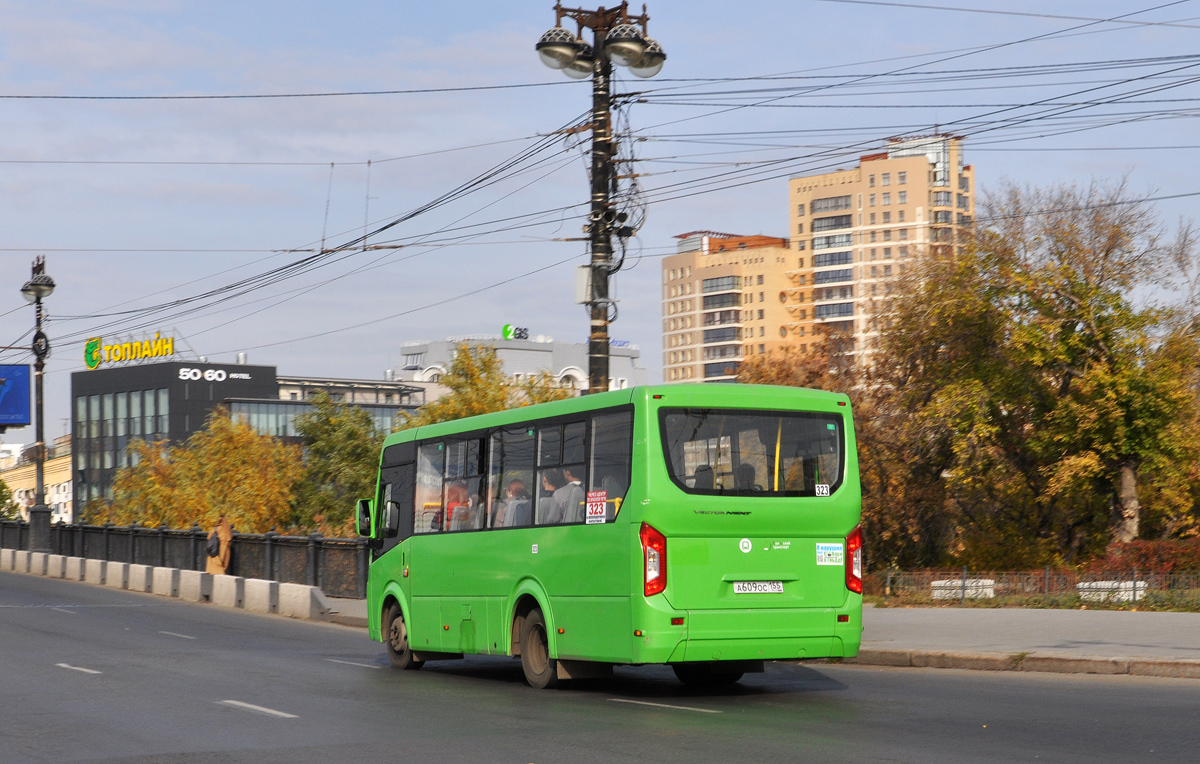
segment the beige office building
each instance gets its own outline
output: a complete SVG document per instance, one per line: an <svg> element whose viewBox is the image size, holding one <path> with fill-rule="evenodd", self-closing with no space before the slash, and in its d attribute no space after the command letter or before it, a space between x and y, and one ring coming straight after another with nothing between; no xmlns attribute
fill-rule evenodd
<svg viewBox="0 0 1200 764"><path fill-rule="evenodd" d="M791 232L789 239L698 231L680 235L676 254L663 260L663 352L665 382L731 381L743 359L791 344L808 353L833 336L842 348L859 355L870 353L896 279L918 258L930 254L951 254L975 215L973 167L964 164L961 137L939 134L889 140L886 151L862 156L856 168L789 180Z"/></svg>
<svg viewBox="0 0 1200 764"><path fill-rule="evenodd" d="M663 294L664 380L668 382L731 382L743 358L768 352L790 341L790 316L787 308L788 270L796 256L788 239L756 235L741 236L702 230L681 235L676 254L663 259Z"/></svg>
<svg viewBox="0 0 1200 764"><path fill-rule="evenodd" d="M929 253L949 255L975 216L975 187L972 167L963 163L962 138L940 134L890 140L885 152L862 156L857 168L818 175L794 178L789 182L791 234L795 255L789 277L787 306L792 339L804 349L835 332L853 340L851 347L857 353L870 351L879 328L878 323L895 281L915 259Z"/></svg>

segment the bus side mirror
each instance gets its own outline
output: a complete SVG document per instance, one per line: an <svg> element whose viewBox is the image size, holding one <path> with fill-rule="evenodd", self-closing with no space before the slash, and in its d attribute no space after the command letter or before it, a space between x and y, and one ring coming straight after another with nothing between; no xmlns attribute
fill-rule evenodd
<svg viewBox="0 0 1200 764"><path fill-rule="evenodd" d="M360 536L371 536L371 499L360 499L357 503L357 531Z"/></svg>
<svg viewBox="0 0 1200 764"><path fill-rule="evenodd" d="M387 504L385 519L386 536L392 537L396 536L399 530L400 512L399 506L396 502L392 501Z"/></svg>

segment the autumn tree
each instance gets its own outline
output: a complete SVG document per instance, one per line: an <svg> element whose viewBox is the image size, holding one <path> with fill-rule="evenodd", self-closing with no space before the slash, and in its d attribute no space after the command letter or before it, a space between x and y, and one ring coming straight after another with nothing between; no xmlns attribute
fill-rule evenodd
<svg viewBox="0 0 1200 764"><path fill-rule="evenodd" d="M19 507L13 500L11 490L3 480L0 480L0 519L7 520L11 520L19 518Z"/></svg>
<svg viewBox="0 0 1200 764"><path fill-rule="evenodd" d="M494 348L486 345L461 344L457 350L450 368L439 382L451 391L438 399L422 406L412 415L399 417L398 429L404 429L509 409L515 407L568 398L571 391L555 385L552 377L545 372L527 379L522 383L512 383L504 373L501 362Z"/></svg>
<svg viewBox="0 0 1200 764"><path fill-rule="evenodd" d="M284 524L291 516L294 487L303 470L299 449L258 433L248 423L230 416L225 409L214 409L203 429L193 434L183 445L167 448L165 443L134 442L129 448L133 466L118 471L114 484L114 499L103 518L118 524L132 523L186 527L195 521L210 528L221 514L240 531L259 533Z"/></svg>
<svg viewBox="0 0 1200 764"><path fill-rule="evenodd" d="M304 439L304 472L296 488L294 503L295 511L291 524L299 528L319 530L326 535L349 536L354 534L354 508L356 500L373 494L383 434L378 431L368 413L362 408L333 401L322 390L311 400L313 410L296 418L296 430Z"/></svg>

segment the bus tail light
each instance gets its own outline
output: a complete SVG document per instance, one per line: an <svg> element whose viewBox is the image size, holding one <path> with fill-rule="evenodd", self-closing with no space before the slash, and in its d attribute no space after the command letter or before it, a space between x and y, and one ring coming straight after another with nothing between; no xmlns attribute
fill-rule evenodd
<svg viewBox="0 0 1200 764"><path fill-rule="evenodd" d="M847 588L855 593L862 594L863 590L862 569L862 558L863 538L861 527L856 527L846 538L846 545L847 555L845 561L845 575Z"/></svg>
<svg viewBox="0 0 1200 764"><path fill-rule="evenodd" d="M666 584L666 538L650 525L643 523L640 529L640 538L644 556L644 590L645 596L650 596L664 591Z"/></svg>

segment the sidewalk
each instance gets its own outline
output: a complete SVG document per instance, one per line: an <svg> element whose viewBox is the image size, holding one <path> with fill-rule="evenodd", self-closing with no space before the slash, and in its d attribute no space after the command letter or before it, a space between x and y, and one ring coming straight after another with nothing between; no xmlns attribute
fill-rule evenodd
<svg viewBox="0 0 1200 764"><path fill-rule="evenodd" d="M961 608L878 608L864 607L864 636L859 656L851 662L873 665L1112 674L1200 678L1200 613L1178 613L1008 608L991 609Z"/></svg>

